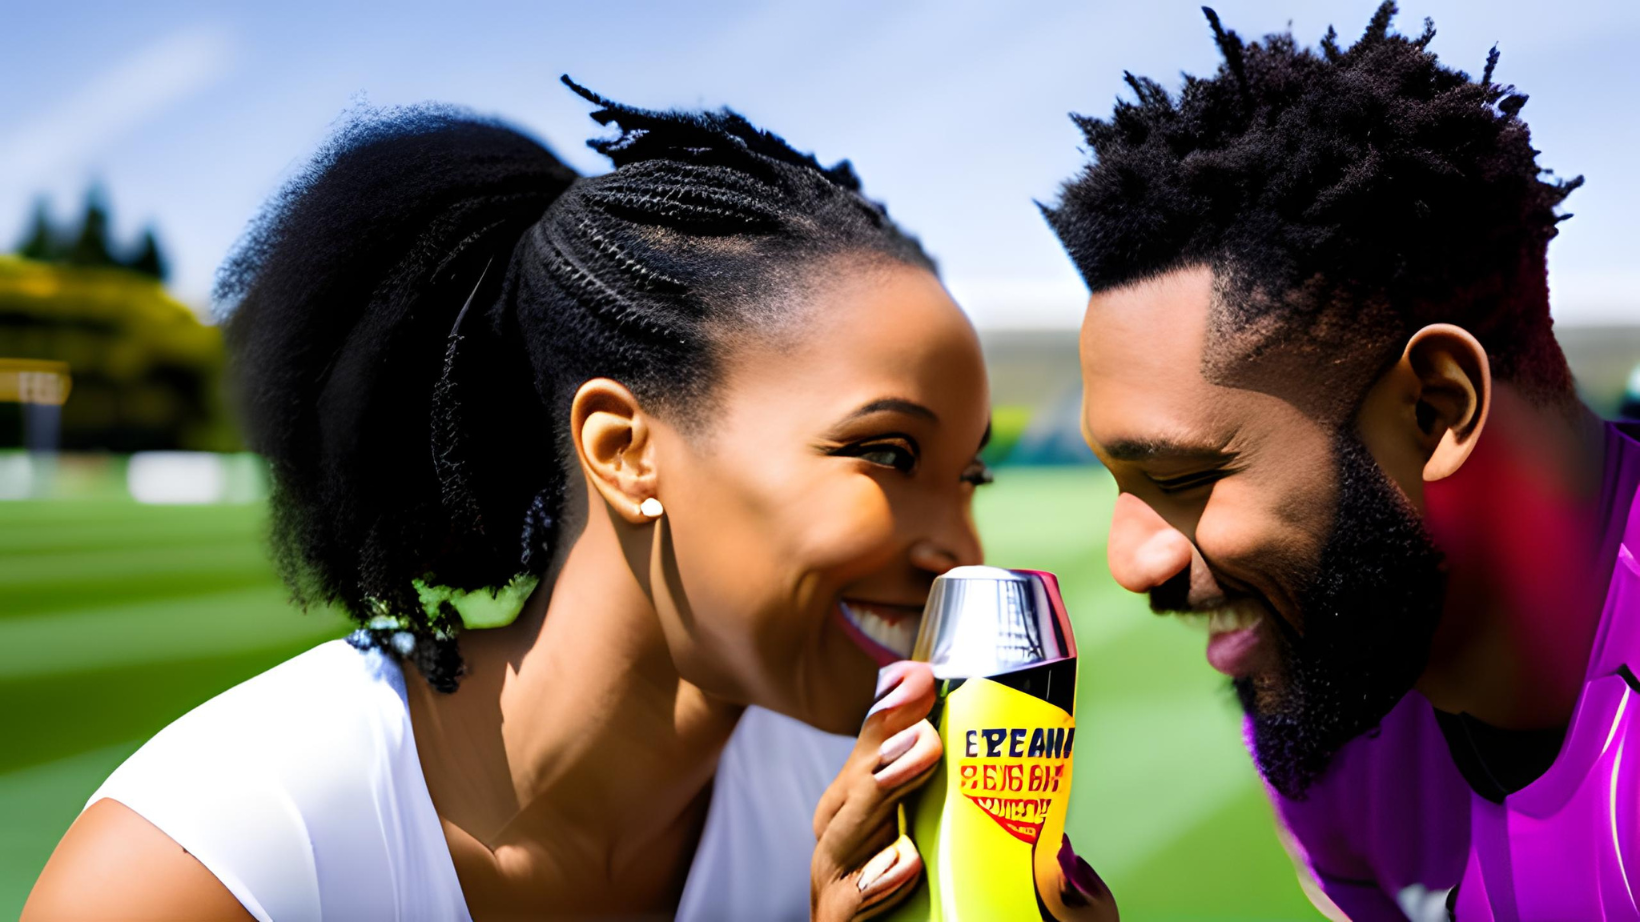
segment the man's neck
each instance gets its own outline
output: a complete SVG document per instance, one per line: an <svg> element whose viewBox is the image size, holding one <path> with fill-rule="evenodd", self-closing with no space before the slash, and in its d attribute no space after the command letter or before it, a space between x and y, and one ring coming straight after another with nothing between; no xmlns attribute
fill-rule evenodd
<svg viewBox="0 0 1640 924"><path fill-rule="evenodd" d="M1447 601L1428 665L1417 687L1436 708L1449 713L1467 713L1499 729L1538 729L1565 726L1575 706L1600 618L1607 575L1598 573L1598 547L1602 517L1598 502L1604 463L1604 430L1598 418L1583 405L1542 405L1527 400L1506 383L1496 383L1493 406L1480 441L1462 469L1445 480L1425 485L1426 523L1446 556L1449 573Z"/></svg>

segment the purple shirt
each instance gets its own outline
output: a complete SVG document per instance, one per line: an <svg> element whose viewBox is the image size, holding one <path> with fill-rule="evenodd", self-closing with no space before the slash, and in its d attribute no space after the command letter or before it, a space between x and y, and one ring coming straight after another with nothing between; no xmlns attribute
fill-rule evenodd
<svg viewBox="0 0 1640 924"><path fill-rule="evenodd" d="M1542 776L1497 804L1474 794L1457 769L1430 704L1414 691L1392 710L1377 731L1346 744L1303 802L1290 801L1271 791L1272 803L1289 834L1295 856L1337 907L1354 920L1445 920L1448 893L1455 885L1457 920L1640 920L1640 679L1640 494L1640 442L1609 424L1603 498L1607 501L1602 558L1612 563L1610 580L1584 684L1558 757ZM1631 741L1638 753L1624 756Z"/></svg>

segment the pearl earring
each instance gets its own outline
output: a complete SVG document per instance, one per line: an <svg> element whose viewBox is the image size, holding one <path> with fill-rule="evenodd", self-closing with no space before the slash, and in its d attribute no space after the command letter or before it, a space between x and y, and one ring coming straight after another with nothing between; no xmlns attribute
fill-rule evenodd
<svg viewBox="0 0 1640 924"><path fill-rule="evenodd" d="M656 498L650 497L643 500L640 505L639 510L643 515L652 519L662 516L665 512L662 503Z"/></svg>

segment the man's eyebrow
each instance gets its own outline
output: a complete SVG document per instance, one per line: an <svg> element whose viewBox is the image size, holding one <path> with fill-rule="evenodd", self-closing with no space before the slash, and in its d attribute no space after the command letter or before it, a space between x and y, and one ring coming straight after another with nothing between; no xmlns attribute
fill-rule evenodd
<svg viewBox="0 0 1640 924"><path fill-rule="evenodd" d="M881 398L866 403L845 417L844 422L850 421L876 413L888 411L897 412L922 419L932 423L938 423L938 416L929 408L911 400L900 398Z"/></svg>
<svg viewBox="0 0 1640 924"><path fill-rule="evenodd" d="M1102 445L1104 451L1113 461L1130 462L1142 462L1162 457L1221 461L1230 457L1220 448L1212 445L1191 443L1169 439L1116 439Z"/></svg>

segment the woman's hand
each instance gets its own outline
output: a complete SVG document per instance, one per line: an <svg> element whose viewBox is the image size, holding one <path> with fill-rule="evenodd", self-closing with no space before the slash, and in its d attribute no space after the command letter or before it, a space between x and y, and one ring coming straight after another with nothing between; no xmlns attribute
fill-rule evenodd
<svg viewBox="0 0 1640 924"><path fill-rule="evenodd" d="M817 841L811 869L811 919L818 921L858 920L883 912L907 897L919 879L924 866L910 838L898 834L896 809L902 799L930 778L943 755L939 735L927 718L935 702L935 681L927 664L900 661L882 671L878 701L867 717L855 748L844 767L820 800L813 823Z"/></svg>
<svg viewBox="0 0 1640 924"><path fill-rule="evenodd" d="M943 755L939 734L927 718L935 702L935 681L927 664L900 661L882 672L878 701L865 721L853 753L819 802L814 822L817 844L811 867L811 919L818 921L862 920L885 912L907 897L922 876L923 864L915 844L898 832L896 808L901 801L931 777ZM1086 861L1076 855L1066 835L1057 851L1058 881L1037 883L1051 912L1061 921L1117 921L1117 905L1110 891Z"/></svg>

